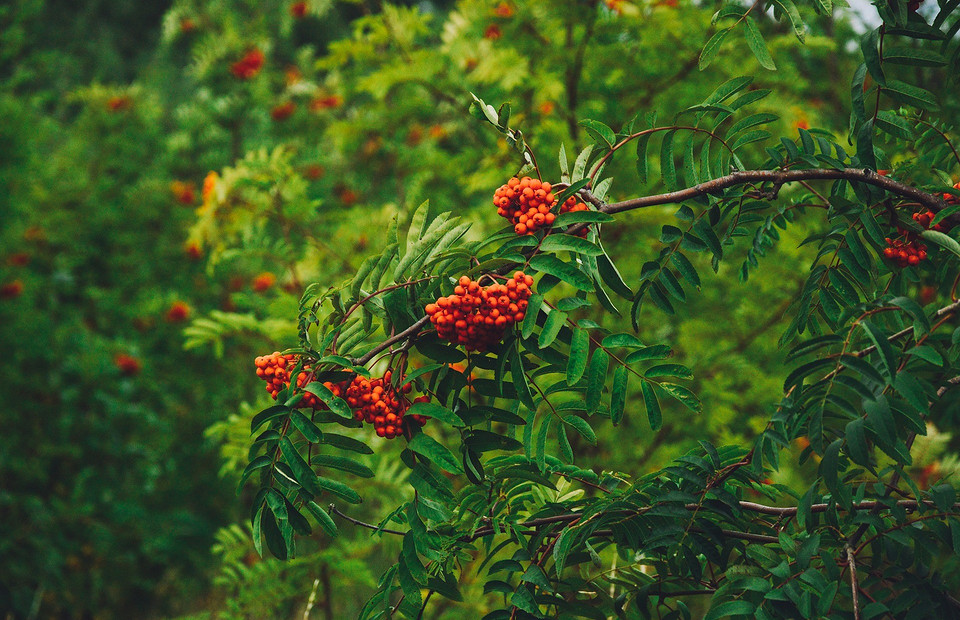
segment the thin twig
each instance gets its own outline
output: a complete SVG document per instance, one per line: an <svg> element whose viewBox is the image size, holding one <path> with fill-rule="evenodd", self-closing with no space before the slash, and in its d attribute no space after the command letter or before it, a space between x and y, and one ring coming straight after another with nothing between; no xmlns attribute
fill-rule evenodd
<svg viewBox="0 0 960 620"><path fill-rule="evenodd" d="M353 518L338 510L334 504L330 504L329 509L331 512L349 522L362 527L394 535L404 536L406 533L399 531L381 527Z"/></svg>
<svg viewBox="0 0 960 620"><path fill-rule="evenodd" d="M850 569L850 577L852 596L852 604L854 620L860 620L859 595L859 588L856 569L855 554L850 544L846 545L847 562Z"/></svg>
<svg viewBox="0 0 960 620"><path fill-rule="evenodd" d="M385 340L364 355L358 358L353 358L351 361L354 366L363 366L379 353L387 349L394 344L401 341L414 336L420 332L426 324L430 322L430 315L426 315L403 331Z"/></svg>

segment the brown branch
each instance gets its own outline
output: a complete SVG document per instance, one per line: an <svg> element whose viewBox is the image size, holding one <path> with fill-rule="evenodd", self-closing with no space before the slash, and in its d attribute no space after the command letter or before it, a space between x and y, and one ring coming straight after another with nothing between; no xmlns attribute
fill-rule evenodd
<svg viewBox="0 0 960 620"><path fill-rule="evenodd" d="M403 331L385 340L367 353L360 357L351 359L354 366L363 366L379 353L387 349L394 344L401 341L414 336L419 333L430 320L430 316L425 316Z"/></svg>
<svg viewBox="0 0 960 620"><path fill-rule="evenodd" d="M769 182L775 185L812 180L845 180L858 181L875 186L901 196L912 199L933 211L938 212L947 206L939 197L880 175L869 169L847 169L818 169L765 171L761 170L741 171L684 189L667 193L642 197L605 205L600 210L610 214L653 206L678 203L711 193L715 193L734 186L760 182Z"/></svg>
<svg viewBox="0 0 960 620"><path fill-rule="evenodd" d="M850 577L852 596L852 607L854 616L854 620L860 620L859 595L859 588L856 569L855 554L849 543L846 547L847 563L850 570Z"/></svg>

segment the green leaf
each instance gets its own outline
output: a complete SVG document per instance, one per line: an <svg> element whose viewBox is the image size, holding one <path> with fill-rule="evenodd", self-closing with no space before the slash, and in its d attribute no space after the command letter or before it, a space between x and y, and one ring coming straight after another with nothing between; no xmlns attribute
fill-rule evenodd
<svg viewBox="0 0 960 620"><path fill-rule="evenodd" d="M659 383L658 387L683 404L694 412L700 413L702 408L700 401L696 395L686 387L677 384L667 383Z"/></svg>
<svg viewBox="0 0 960 620"><path fill-rule="evenodd" d="M701 287L701 282L698 273L689 260L683 253L678 251L673 253L671 260L680 273L683 278L699 290Z"/></svg>
<svg viewBox="0 0 960 620"><path fill-rule="evenodd" d="M751 84L753 80L753 76L739 76L726 81L715 89L703 102L704 105L711 105L721 103L730 97L744 89Z"/></svg>
<svg viewBox="0 0 960 620"><path fill-rule="evenodd" d="M553 343L560 331L566 322L567 314L559 310L553 310L548 314L543 328L538 339L538 345L540 349L545 349Z"/></svg>
<svg viewBox="0 0 960 620"><path fill-rule="evenodd" d="M894 382L894 387L906 400L906 401L918 411L923 412L927 410L929 400L920 382L912 375L901 371Z"/></svg>
<svg viewBox="0 0 960 620"><path fill-rule="evenodd" d="M854 462L867 468L872 472L873 468L869 458L869 449L864 428L865 423L863 418L858 418L848 423L845 429L845 437L847 448L847 453Z"/></svg>
<svg viewBox="0 0 960 620"><path fill-rule="evenodd" d="M862 321L860 324L879 353L889 381L892 382L896 374L896 358L886 335L878 328L874 326L868 321Z"/></svg>
<svg viewBox="0 0 960 620"><path fill-rule="evenodd" d="M575 161L571 177L571 183L574 184L584 179L587 164L596 145L590 144L579 153Z"/></svg>
<svg viewBox="0 0 960 620"><path fill-rule="evenodd" d="M776 66L772 58L761 33L756 23L753 18L747 16L744 20L746 41L749 47L762 67L769 70L776 70Z"/></svg>
<svg viewBox="0 0 960 620"><path fill-rule="evenodd" d="M613 380L610 409L611 420L614 425L618 425L622 419L625 405L628 376L628 370L626 366L618 365L615 370Z"/></svg>
<svg viewBox="0 0 960 620"><path fill-rule="evenodd" d="M312 464L316 466L336 469L362 477L367 478L373 477L373 472L366 466L352 459L344 457L322 454L318 454L312 456Z"/></svg>
<svg viewBox="0 0 960 620"><path fill-rule="evenodd" d="M731 600L719 604L711 608L708 613L704 616L704 620L711 620L733 616L743 616L754 617L754 612L756 608L754 603L744 600Z"/></svg>
<svg viewBox="0 0 960 620"><path fill-rule="evenodd" d="M261 455L250 462L245 468L241 475L238 485L238 494L247 480L256 470L272 465L273 462L271 457L265 455Z"/></svg>
<svg viewBox="0 0 960 620"><path fill-rule="evenodd" d="M939 111L939 106L934 95L925 89L905 83L901 81L892 79L887 81L884 87L884 91L892 97L902 103L933 112Z"/></svg>
<svg viewBox="0 0 960 620"><path fill-rule="evenodd" d="M519 343L515 338L508 348L507 352L513 384L519 399L526 407L532 411L536 410L532 397L528 380L523 365L523 359L519 347Z"/></svg>
<svg viewBox="0 0 960 620"><path fill-rule="evenodd" d="M334 395L331 390L320 382L311 382L304 387L303 390L317 396L332 412L341 417L349 419L353 419L353 413L346 401Z"/></svg>
<svg viewBox="0 0 960 620"><path fill-rule="evenodd" d="M883 52L883 61L895 64L931 67L943 66L947 63L947 59L941 54L937 52L926 48L899 46L885 46Z"/></svg>
<svg viewBox="0 0 960 620"><path fill-rule="evenodd" d="M788 17L795 34L799 41L805 42L805 25L795 4L790 0L772 0L775 5Z"/></svg>
<svg viewBox="0 0 960 620"><path fill-rule="evenodd" d="M861 38L860 46L866 66L874 80L880 85L884 85L886 81L879 52L880 29L876 28L865 33Z"/></svg>
<svg viewBox="0 0 960 620"><path fill-rule="evenodd" d="M955 214L960 213L960 204L956 204L948 207L938 212L930 223L931 226L935 226L948 217Z"/></svg>
<svg viewBox="0 0 960 620"><path fill-rule="evenodd" d="M951 252L960 258L960 245L957 241L945 234L937 231L929 230L921 232L921 237Z"/></svg>
<svg viewBox="0 0 960 620"><path fill-rule="evenodd" d="M520 585L511 597L510 601L512 605L521 610L536 617L541 617L539 609L534 596L530 590L526 585Z"/></svg>
<svg viewBox="0 0 960 620"><path fill-rule="evenodd" d="M641 388L648 419L652 430L656 431L660 429L662 425L662 416L658 398L652 385L649 382L645 381L641 383Z"/></svg>
<svg viewBox="0 0 960 620"><path fill-rule="evenodd" d="M589 332L583 328L577 327L573 331L573 335L571 341L571 349L566 370L566 383L571 386L576 384L582 376L586 368L589 354Z"/></svg>
<svg viewBox="0 0 960 620"><path fill-rule="evenodd" d="M456 427L462 427L465 425L462 419L456 414L448 408L438 404L429 402L415 402L411 406L405 415L420 415L446 423Z"/></svg>
<svg viewBox="0 0 960 620"><path fill-rule="evenodd" d="M463 469L461 463L447 448L428 435L421 432L415 436L408 444L409 449L428 458L446 471L457 474L463 474Z"/></svg>
<svg viewBox="0 0 960 620"><path fill-rule="evenodd" d="M536 326L537 317L542 306L544 299L543 295L535 294L528 299L528 306L523 320L521 323L521 336L525 339L529 338L532 334Z"/></svg>
<svg viewBox="0 0 960 620"><path fill-rule="evenodd" d="M584 419L578 416L570 414L564 417L563 419L566 424L574 428L585 440L591 444L596 445L597 440L596 435L589 423Z"/></svg>
<svg viewBox="0 0 960 620"><path fill-rule="evenodd" d="M605 143L611 148L616 142L616 134L612 129L600 121L592 120L584 120L579 122L598 143Z"/></svg>
<svg viewBox="0 0 960 620"><path fill-rule="evenodd" d="M352 451L363 454L373 454L373 450L367 444L352 438L340 435L328 433L324 433L322 438L321 443L325 445L329 445L344 450Z"/></svg>
<svg viewBox="0 0 960 620"><path fill-rule="evenodd" d="M575 540L577 534L577 530L568 526L561 532L560 536L556 539L553 550L553 555L555 563L555 568L558 578L562 572L567 557Z"/></svg>
<svg viewBox="0 0 960 620"><path fill-rule="evenodd" d="M890 135L904 139L914 139L914 133L913 128L910 123L901 117L891 112L882 110L876 114L875 122L877 127Z"/></svg>
<svg viewBox="0 0 960 620"><path fill-rule="evenodd" d="M678 181L674 157L673 144L673 139L676 132L671 130L665 133L661 145L661 155L660 159L661 169L661 174L664 184L668 190L674 190L678 188Z"/></svg>
<svg viewBox="0 0 960 620"><path fill-rule="evenodd" d="M584 291L594 291L594 286L592 280L582 271L574 265L562 261L555 256L544 254L538 254L530 260L530 267L538 271L552 275L578 289Z"/></svg>
<svg viewBox="0 0 960 620"><path fill-rule="evenodd" d="M259 427L269 420L274 418L281 417L292 410L287 406L278 404L265 409L254 416L251 422L251 433L255 432Z"/></svg>
<svg viewBox="0 0 960 620"><path fill-rule="evenodd" d="M600 403L609 364L609 355L604 349L596 349L590 361L588 373L588 386L586 396L586 402L587 412L591 414L597 411Z"/></svg>
<svg viewBox="0 0 960 620"><path fill-rule="evenodd" d="M637 337L632 334L626 333L619 333L606 336L602 341L602 345L607 348L622 347L630 348L641 347L644 345L642 343Z"/></svg>
<svg viewBox="0 0 960 620"><path fill-rule="evenodd" d="M417 208L414 212L411 219L406 240L406 252L410 252L414 247L419 239L422 238L427 229L429 222L428 218L429 212L429 200L424 200Z"/></svg>
<svg viewBox="0 0 960 620"><path fill-rule="evenodd" d="M639 179L642 184L646 184L648 176L648 156L647 149L649 145L651 133L640 135L636 140L636 167Z"/></svg>
<svg viewBox="0 0 960 620"><path fill-rule="evenodd" d="M819 475L822 477L827 488L832 493L836 493L838 488L839 465L838 464L839 454L843 441L842 439L836 439L825 449L819 468Z"/></svg>
<svg viewBox="0 0 960 620"><path fill-rule="evenodd" d="M603 251L595 244L582 238L570 235L559 233L555 233L547 236L540 245L540 250L546 252L568 251L589 256L597 256L603 254Z"/></svg>
<svg viewBox="0 0 960 620"><path fill-rule="evenodd" d="M634 295L633 291L625 283L617 268L609 256L604 253L597 257L597 268L603 282L605 284L618 295L625 299L632 300Z"/></svg>
<svg viewBox="0 0 960 620"><path fill-rule="evenodd" d="M320 429L308 418L302 413L294 410L291 414L291 421L294 427L298 429L309 442L314 443L321 443L323 435Z"/></svg>
<svg viewBox="0 0 960 620"><path fill-rule="evenodd" d="M318 523L321 527L329 536L334 537L338 535L338 529L335 523L325 510L313 501L306 502L306 506L310 513L317 519Z"/></svg>
<svg viewBox="0 0 960 620"><path fill-rule="evenodd" d="M632 352L627 356L626 361L629 364L652 359L662 359L671 356L671 350L669 346L663 345L651 345Z"/></svg>
<svg viewBox="0 0 960 620"><path fill-rule="evenodd" d="M930 331L931 326L925 312L920 305L910 298L902 296L892 299L889 303L901 308L911 316L914 320L914 330L915 338Z"/></svg>
<svg viewBox="0 0 960 620"><path fill-rule="evenodd" d="M715 33L707 42L701 52L698 63L698 68L702 71L710 65L716 57L718 53L723 41L729 33L731 29L727 28Z"/></svg>
<svg viewBox="0 0 960 620"><path fill-rule="evenodd" d="M651 367L645 371L644 376L648 378L661 377L674 377L684 379L692 379L693 375L690 369L682 365L676 364L662 364Z"/></svg>

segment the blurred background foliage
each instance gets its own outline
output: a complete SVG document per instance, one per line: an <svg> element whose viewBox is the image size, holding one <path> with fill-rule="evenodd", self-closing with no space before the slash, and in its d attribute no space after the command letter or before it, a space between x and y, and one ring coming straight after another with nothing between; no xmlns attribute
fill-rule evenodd
<svg viewBox="0 0 960 620"><path fill-rule="evenodd" d="M584 0L420 2L183 0L173 2L18 0L0 6L0 324L3 431L0 443L0 613L33 618L189 617L193 618L354 617L399 544L341 522L341 536L332 542L318 532L291 563L259 558L251 544L245 500L234 492L250 446L249 419L270 400L251 369L254 356L290 346L295 338L297 300L307 283L340 283L381 246L393 217L405 222L422 199L472 220L474 239L500 228L491 193L520 167L515 152L466 113L472 91L490 102L512 102L512 125L523 131L548 176L559 176L555 153L562 142L570 154L589 141L578 121L594 117L616 128L640 112L668 119L734 75L756 75L753 87L773 90L757 111L777 112L782 136L818 126L845 140L849 86L833 77L851 74L854 30L841 13L798 48L788 27L768 19L761 22L779 71L765 72L742 46L728 46L703 73L696 66L716 5L682 0ZM701 440L745 445L761 429L779 393L785 304L801 284L813 251L796 246L810 230L802 224L788 230L743 291L731 262L673 317L644 310L641 339L673 342L680 362L695 369L704 412L698 419L674 406L657 435L628 417L618 429L601 425L598 445L575 445L581 465L641 474L663 465ZM665 207L631 214L604 237L629 282L635 280L671 210ZM396 446L381 441L366 462L377 474L357 489L368 499L354 516L375 523L406 493ZM925 475L941 476L956 468L946 434L931 433L915 461ZM613 200L658 190L641 185L627 158L610 166ZM436 608L436 617L480 617L488 607L468 568L461 583L468 602L459 610ZM775 481L795 487L810 473L786 467ZM616 329L598 308L579 311ZM942 93L947 107L957 108L957 94Z"/></svg>

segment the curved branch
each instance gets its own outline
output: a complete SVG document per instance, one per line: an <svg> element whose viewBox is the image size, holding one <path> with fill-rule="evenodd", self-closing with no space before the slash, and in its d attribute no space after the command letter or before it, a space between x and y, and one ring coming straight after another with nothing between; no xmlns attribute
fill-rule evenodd
<svg viewBox="0 0 960 620"><path fill-rule="evenodd" d="M740 171L688 188L668 193L642 197L605 205L599 210L611 214L652 206L678 203L739 185L760 182L769 182L778 186L788 183L813 180L843 180L858 181L875 186L903 197L912 199L936 213L947 206L939 197L881 175L869 169L814 169L766 171L762 170Z"/></svg>

